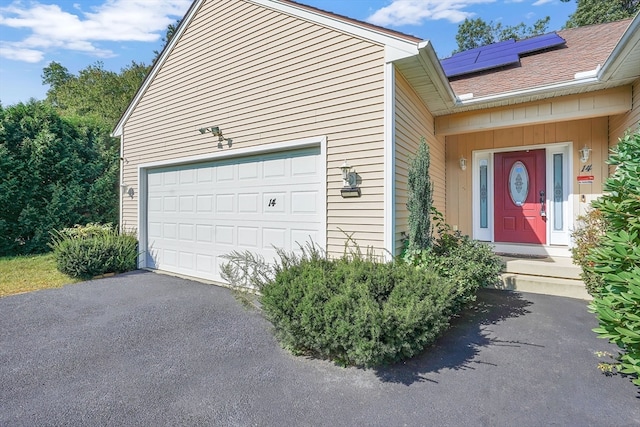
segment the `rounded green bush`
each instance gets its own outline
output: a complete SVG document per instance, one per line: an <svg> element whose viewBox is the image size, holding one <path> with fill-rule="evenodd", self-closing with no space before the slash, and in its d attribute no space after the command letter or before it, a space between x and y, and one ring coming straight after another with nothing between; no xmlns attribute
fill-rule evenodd
<svg viewBox="0 0 640 427"><path fill-rule="evenodd" d="M453 232L447 228L443 228L431 248L423 250L415 250L406 252L403 257L404 261L415 267L432 271L439 276L449 280L454 284L452 309L456 312L462 309L467 303L475 301L477 289L495 284L499 281L500 274L504 268L504 263L492 250L488 244L472 239L468 236L462 235L459 231Z"/></svg>
<svg viewBox="0 0 640 427"><path fill-rule="evenodd" d="M120 234L110 226L99 226L95 224L90 224L85 227L76 227L55 232L53 241L51 245L58 270L70 276L86 279L109 273L120 273L137 269L138 245L137 239L129 234Z"/></svg>
<svg viewBox="0 0 640 427"><path fill-rule="evenodd" d="M303 259L299 263L280 270L272 281L262 288L262 306L271 321L282 344L296 354L305 354L331 359L341 364L370 367L391 363L414 356L435 340L448 325L453 299L452 284L429 271L421 270L400 262L378 263L369 260L344 258L339 260Z"/></svg>

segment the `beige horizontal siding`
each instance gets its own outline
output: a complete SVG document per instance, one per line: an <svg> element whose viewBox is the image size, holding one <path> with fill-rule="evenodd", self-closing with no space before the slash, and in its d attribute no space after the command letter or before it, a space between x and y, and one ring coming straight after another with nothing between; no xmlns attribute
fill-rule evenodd
<svg viewBox="0 0 640 427"><path fill-rule="evenodd" d="M233 139L232 148L224 146L223 151L321 136L327 136L327 247L330 252L342 253L344 238L340 229L355 236L361 246L383 247L384 142L384 47L241 0L205 1L155 77L124 126L124 181L134 189L135 197L123 196L123 224L129 228L138 228L138 168L140 164L217 153L217 138L197 132L200 127L219 126L225 137ZM347 159L361 179L362 198L345 200L339 195L342 182L339 166Z"/></svg>
<svg viewBox="0 0 640 427"><path fill-rule="evenodd" d="M395 161L395 199L394 203L396 216L395 223L395 250L398 254L402 248L402 233L408 232L407 190L408 182L408 172L411 161L416 155L418 146L422 137L425 137L430 150L430 167L429 172L433 187L433 196L434 206L445 214L445 156L444 137L435 137L434 132L434 118L401 73L396 70L396 80L395 91L396 95L395 112L395 142L396 146Z"/></svg>
<svg viewBox="0 0 640 427"><path fill-rule="evenodd" d="M619 138L623 136L627 130L636 131L640 125L640 79L637 79L632 86L632 91L633 95L632 100L632 109L627 113L611 117L610 120L609 146L611 147L617 144Z"/></svg>

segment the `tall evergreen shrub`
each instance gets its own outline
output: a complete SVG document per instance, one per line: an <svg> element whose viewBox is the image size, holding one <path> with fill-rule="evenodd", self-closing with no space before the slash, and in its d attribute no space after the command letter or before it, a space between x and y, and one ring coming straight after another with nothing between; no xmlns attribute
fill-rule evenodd
<svg viewBox="0 0 640 427"><path fill-rule="evenodd" d="M117 222L118 204L118 145L101 123L83 118L65 118L60 116L52 106L40 101L31 101L25 104L21 103L6 108L0 107L0 256L42 252L47 250L51 230L92 222Z"/></svg>
<svg viewBox="0 0 640 427"><path fill-rule="evenodd" d="M411 163L408 173L408 197L407 208L409 212L408 222L409 228L409 249L414 250L425 249L431 247L432 243L432 234L430 217L433 203L432 190L432 183L429 176L430 158L429 147L426 142L422 136L416 156Z"/></svg>

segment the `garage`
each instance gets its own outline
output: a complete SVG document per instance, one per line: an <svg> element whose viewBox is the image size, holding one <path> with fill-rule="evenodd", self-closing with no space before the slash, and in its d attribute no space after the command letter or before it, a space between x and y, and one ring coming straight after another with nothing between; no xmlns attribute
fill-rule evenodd
<svg viewBox="0 0 640 427"><path fill-rule="evenodd" d="M271 260L276 255L274 247L295 250L301 244L311 239L324 247L326 216L324 163L320 146L302 149L170 165L142 169L141 176L146 176L146 221L140 221L147 226L141 236L144 243L143 265L148 268L209 280L222 282L219 266L225 260L220 257L234 250L249 250Z"/></svg>

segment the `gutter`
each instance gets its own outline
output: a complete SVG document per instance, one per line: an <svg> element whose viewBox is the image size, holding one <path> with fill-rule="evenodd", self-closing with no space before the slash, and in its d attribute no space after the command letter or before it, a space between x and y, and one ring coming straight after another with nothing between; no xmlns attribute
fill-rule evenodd
<svg viewBox="0 0 640 427"><path fill-rule="evenodd" d="M496 102L526 96L542 94L575 87L586 86L601 83L601 80L597 77L585 77L569 81L541 87L503 93L475 98L467 98L468 95L464 95L455 98L455 107L463 107L472 106L484 103ZM593 74L589 70L588 74Z"/></svg>

